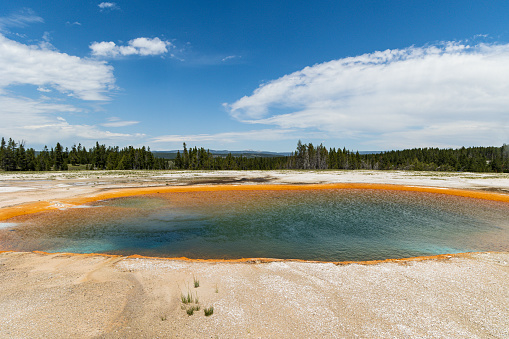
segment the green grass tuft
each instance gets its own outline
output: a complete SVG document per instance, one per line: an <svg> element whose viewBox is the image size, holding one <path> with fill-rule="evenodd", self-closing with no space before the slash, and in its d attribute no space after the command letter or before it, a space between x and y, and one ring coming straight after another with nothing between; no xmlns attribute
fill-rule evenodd
<svg viewBox="0 0 509 339"><path fill-rule="evenodd" d="M181 294L181 300L183 304L189 304L193 302L193 297L191 293L189 292L188 291L187 295Z"/></svg>
<svg viewBox="0 0 509 339"><path fill-rule="evenodd" d="M186 312L188 315L189 316L193 315L195 311L199 311L201 309L199 305L195 306L193 306L187 309Z"/></svg>
<svg viewBox="0 0 509 339"><path fill-rule="evenodd" d="M208 308L204 308L204 312L205 316L209 316L213 314L214 309L212 306Z"/></svg>
<svg viewBox="0 0 509 339"><path fill-rule="evenodd" d="M197 294L197 292L193 298L193 295L189 290L187 294L181 294L181 300L183 304L190 304L194 303L197 304L199 303L199 299Z"/></svg>

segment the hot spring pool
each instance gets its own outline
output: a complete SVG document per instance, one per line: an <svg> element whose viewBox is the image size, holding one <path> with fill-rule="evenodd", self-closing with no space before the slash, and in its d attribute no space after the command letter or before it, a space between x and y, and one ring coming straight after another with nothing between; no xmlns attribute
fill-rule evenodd
<svg viewBox="0 0 509 339"><path fill-rule="evenodd" d="M461 197L434 193L373 189L326 189L322 190L281 190L182 192L154 194L98 201L85 206L15 217L0 223L0 250L88 253L95 253L212 259L263 258L297 259L326 261L373 260L477 251L509 251L509 203Z"/></svg>

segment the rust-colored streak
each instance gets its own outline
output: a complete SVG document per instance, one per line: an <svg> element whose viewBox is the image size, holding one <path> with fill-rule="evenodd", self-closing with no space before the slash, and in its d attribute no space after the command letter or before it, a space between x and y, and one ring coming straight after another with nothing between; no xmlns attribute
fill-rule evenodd
<svg viewBox="0 0 509 339"><path fill-rule="evenodd" d="M17 216L52 210L66 206L77 206L101 200L142 195L162 193L169 193L227 191L251 191L312 190L337 189L366 189L387 190L410 191L442 194L472 198L504 202L509 202L509 195L491 192L444 188L385 184L349 183L337 183L333 184L286 185L241 185L237 186L231 185L197 186L173 186L117 189L89 196L67 199L59 201L59 206L46 201L34 202L6 208L0 209L0 221L8 219Z"/></svg>

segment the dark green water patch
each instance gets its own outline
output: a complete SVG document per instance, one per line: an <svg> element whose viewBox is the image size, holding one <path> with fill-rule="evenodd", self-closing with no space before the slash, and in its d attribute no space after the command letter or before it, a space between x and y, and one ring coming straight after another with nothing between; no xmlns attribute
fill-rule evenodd
<svg viewBox="0 0 509 339"><path fill-rule="evenodd" d="M257 257L333 261L384 259L475 251L509 251L509 204L475 199L428 193L376 190L343 190L280 191L240 191L169 193L107 200L94 203L94 208L70 209L10 219L17 226L0 228L0 244L2 249L84 253L137 254L151 256L202 258L238 258Z"/></svg>

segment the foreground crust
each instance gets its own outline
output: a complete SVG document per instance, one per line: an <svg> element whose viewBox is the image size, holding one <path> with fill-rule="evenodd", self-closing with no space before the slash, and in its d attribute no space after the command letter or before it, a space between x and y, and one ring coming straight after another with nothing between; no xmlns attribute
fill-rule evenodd
<svg viewBox="0 0 509 339"><path fill-rule="evenodd" d="M0 252L0 323L0 337L29 338L70 337L143 338L167 337L218 338L345 337L391 338L398 337L500 338L509 337L509 253L481 253L436 260L387 262L374 265L290 262L247 263L218 263L107 256ZM180 299L189 293L199 299L200 310L189 316L186 311L190 306ZM205 316L203 309L213 306L212 316ZM196 280L200 287L193 287Z"/></svg>

